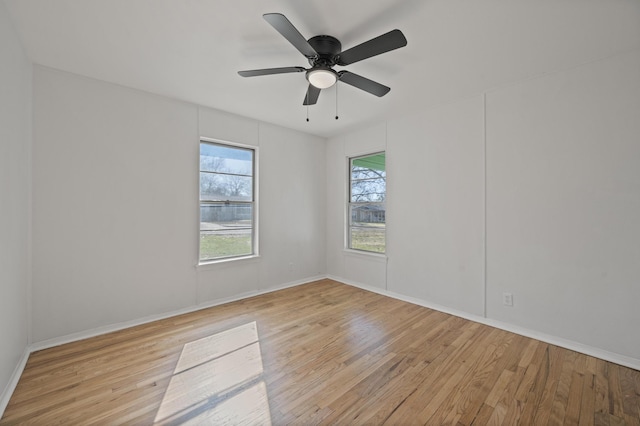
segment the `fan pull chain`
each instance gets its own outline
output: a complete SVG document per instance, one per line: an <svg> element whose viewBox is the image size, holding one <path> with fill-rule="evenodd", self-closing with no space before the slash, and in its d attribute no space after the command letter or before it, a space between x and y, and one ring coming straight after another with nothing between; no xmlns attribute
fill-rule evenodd
<svg viewBox="0 0 640 426"><path fill-rule="evenodd" d="M307 87L306 104L306 111L307 115L306 120L307 122L311 121L309 119L309 87Z"/></svg>
<svg viewBox="0 0 640 426"><path fill-rule="evenodd" d="M338 112L338 86L337 81L335 85L336 89L336 112L335 119L337 120L339 119Z"/></svg>

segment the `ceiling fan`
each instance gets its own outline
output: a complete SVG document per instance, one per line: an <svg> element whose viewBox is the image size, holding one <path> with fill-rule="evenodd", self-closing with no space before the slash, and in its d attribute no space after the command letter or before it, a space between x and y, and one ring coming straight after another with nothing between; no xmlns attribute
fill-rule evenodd
<svg viewBox="0 0 640 426"><path fill-rule="evenodd" d="M388 93L391 88L346 70L337 71L333 70L334 65L345 66L390 51L406 46L407 40L401 31L396 29L344 51L339 40L334 37L326 35L318 35L306 40L288 19L281 13L269 13L262 16L271 25L309 60L311 68L306 68L298 66L241 71L237 73L243 77L250 77L275 74L305 72L309 84L303 105L313 105L317 102L321 89L329 88L339 81L350 85L380 97Z"/></svg>

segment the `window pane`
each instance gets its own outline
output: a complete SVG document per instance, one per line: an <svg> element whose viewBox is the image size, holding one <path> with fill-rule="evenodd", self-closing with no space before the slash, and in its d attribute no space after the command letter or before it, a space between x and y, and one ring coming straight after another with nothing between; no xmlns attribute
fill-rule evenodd
<svg viewBox="0 0 640 426"><path fill-rule="evenodd" d="M352 159L351 163L350 190L350 202L381 202L385 200L386 190L386 159L385 152Z"/></svg>
<svg viewBox="0 0 640 426"><path fill-rule="evenodd" d="M354 158L351 165L358 167L366 169L370 169L382 171L386 171L386 155L383 151L382 153L373 154L361 157Z"/></svg>
<svg viewBox="0 0 640 426"><path fill-rule="evenodd" d="M350 240L352 249L370 251L380 253L384 253L386 244L385 237L385 224L377 224L370 227L351 227L351 238Z"/></svg>
<svg viewBox="0 0 640 426"><path fill-rule="evenodd" d="M254 198L253 187L254 149L235 147L220 143L201 141L200 146L200 261L254 254L253 233L253 206Z"/></svg>
<svg viewBox="0 0 640 426"><path fill-rule="evenodd" d="M251 230L222 231L205 231L201 232L200 243L200 260L206 260L218 258L240 256L252 254L252 249L251 238L252 240Z"/></svg>
<svg viewBox="0 0 640 426"><path fill-rule="evenodd" d="M351 202L381 202L385 200L386 190L386 178L376 178L374 179L364 179L356 180L352 179L351 188Z"/></svg>
<svg viewBox="0 0 640 426"><path fill-rule="evenodd" d="M236 148L209 143L200 143L200 170L213 172L244 175L249 176L253 175L253 151L249 149Z"/></svg>
<svg viewBox="0 0 640 426"><path fill-rule="evenodd" d="M251 204L232 204L215 204L211 205L201 204L200 210L201 214L200 235L200 260L208 259L252 254L252 223L253 213Z"/></svg>
<svg viewBox="0 0 640 426"><path fill-rule="evenodd" d="M200 172L200 199L204 201L253 201L253 186L252 177L211 173L204 172Z"/></svg>
<svg viewBox="0 0 640 426"><path fill-rule="evenodd" d="M349 248L366 251L381 253L385 253L385 233L386 211L385 207L386 193L386 154L383 152L360 157L352 158L350 162L349 189L349 225L348 229L349 235Z"/></svg>
<svg viewBox="0 0 640 426"><path fill-rule="evenodd" d="M384 204L378 203L374 204L358 204L350 206L350 210L351 226L377 226L380 224L384 225L386 222L386 212Z"/></svg>

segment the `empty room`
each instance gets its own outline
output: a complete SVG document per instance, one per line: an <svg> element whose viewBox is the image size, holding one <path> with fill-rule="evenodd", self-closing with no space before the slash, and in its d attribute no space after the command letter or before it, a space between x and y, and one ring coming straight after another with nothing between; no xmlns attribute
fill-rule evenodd
<svg viewBox="0 0 640 426"><path fill-rule="evenodd" d="M183 0L0 0L0 425L346 424L640 425L640 1L636 0Z"/></svg>

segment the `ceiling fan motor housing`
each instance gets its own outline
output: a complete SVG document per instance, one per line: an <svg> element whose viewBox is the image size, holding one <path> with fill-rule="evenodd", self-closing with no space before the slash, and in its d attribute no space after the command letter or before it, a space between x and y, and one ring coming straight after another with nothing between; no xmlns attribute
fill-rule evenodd
<svg viewBox="0 0 640 426"><path fill-rule="evenodd" d="M318 66L322 66L331 67L335 65L337 57L342 50L340 41L334 37L327 35L318 35L309 39L308 42L318 54L318 58L309 58L309 62L313 67Z"/></svg>

